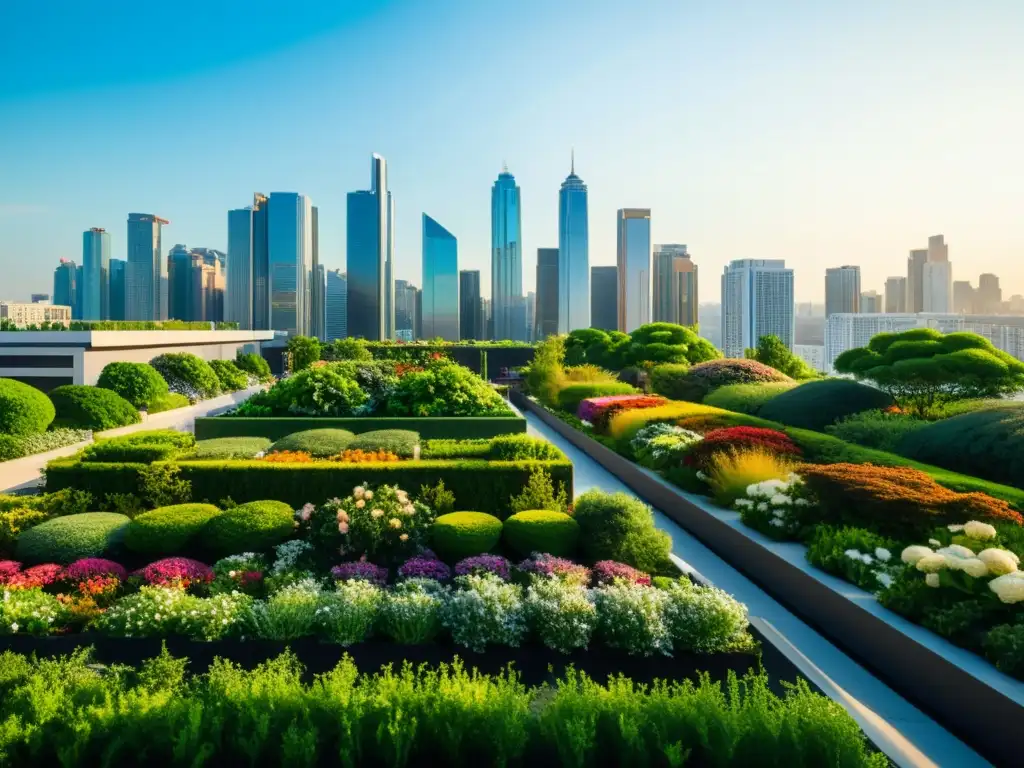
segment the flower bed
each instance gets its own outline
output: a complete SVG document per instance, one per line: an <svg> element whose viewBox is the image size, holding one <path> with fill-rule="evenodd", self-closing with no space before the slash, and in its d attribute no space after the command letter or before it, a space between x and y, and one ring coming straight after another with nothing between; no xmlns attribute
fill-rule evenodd
<svg viewBox="0 0 1024 768"><path fill-rule="evenodd" d="M357 434L370 431L396 429L412 430L419 433L423 439L461 439L478 438L485 439L507 434L526 433L526 420L511 412L507 415L479 417L348 417L344 418L299 416L291 417L265 417L261 418L230 416L200 417L196 419L195 432L197 440L227 437L263 437L276 440L300 431L323 428L343 429Z"/></svg>

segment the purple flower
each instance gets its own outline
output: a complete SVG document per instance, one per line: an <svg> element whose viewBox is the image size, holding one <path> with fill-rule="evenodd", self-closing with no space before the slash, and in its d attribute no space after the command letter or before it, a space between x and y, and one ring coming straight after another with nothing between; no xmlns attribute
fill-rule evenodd
<svg viewBox="0 0 1024 768"><path fill-rule="evenodd" d="M147 566L140 571L141 576L148 584L157 586L180 585L186 586L193 582L209 582L213 580L213 571L209 566L192 559L180 557L172 557L157 561Z"/></svg>
<svg viewBox="0 0 1024 768"><path fill-rule="evenodd" d="M447 581L451 576L451 571L449 567L439 560L419 555L408 560L398 569L398 574L403 578L426 578L438 581Z"/></svg>
<svg viewBox="0 0 1024 768"><path fill-rule="evenodd" d="M557 577L566 582L583 586L589 584L591 574L589 569L570 560L543 553L535 553L534 555L518 564L517 569L522 572L529 574Z"/></svg>
<svg viewBox="0 0 1024 768"><path fill-rule="evenodd" d="M110 560L99 558L85 558L74 562L67 567L65 574L67 580L76 582L85 580L97 576L113 576L122 581L127 578L127 571L122 565Z"/></svg>
<svg viewBox="0 0 1024 768"><path fill-rule="evenodd" d="M596 583L610 584L620 580L640 585L648 586L652 583L649 575L626 564L609 560L596 562L593 568L593 576Z"/></svg>
<svg viewBox="0 0 1024 768"><path fill-rule="evenodd" d="M385 585L388 579L388 569L365 561L345 562L331 569L331 575L336 581L363 580L383 586Z"/></svg>
<svg viewBox="0 0 1024 768"><path fill-rule="evenodd" d="M505 581L509 579L511 565L507 559L498 555L484 554L466 558L456 563L454 570L456 575L465 575L476 574L481 575L487 573L495 574Z"/></svg>

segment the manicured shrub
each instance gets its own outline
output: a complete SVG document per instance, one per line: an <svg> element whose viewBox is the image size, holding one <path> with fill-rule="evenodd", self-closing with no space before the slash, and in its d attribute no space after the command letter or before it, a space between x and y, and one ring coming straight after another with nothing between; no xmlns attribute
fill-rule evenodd
<svg viewBox="0 0 1024 768"><path fill-rule="evenodd" d="M682 465L693 448L703 438L698 433L665 423L655 423L637 432L629 444L630 450L638 464L654 470L661 470Z"/></svg>
<svg viewBox="0 0 1024 768"><path fill-rule="evenodd" d="M430 532L432 546L439 556L450 563L454 563L468 557L489 552L495 548L501 538L502 524L500 519L490 514L466 511L449 513L436 518Z"/></svg>
<svg viewBox="0 0 1024 768"><path fill-rule="evenodd" d="M791 426L821 431L827 426L843 418L860 412L887 408L894 404L893 398L888 394L876 388L845 379L826 379L809 382L777 396L764 405L759 412L760 417Z"/></svg>
<svg viewBox="0 0 1024 768"><path fill-rule="evenodd" d="M388 451L404 458L413 457L415 448L420 442L419 433L408 430L391 429L389 430L376 430L362 433L356 436L347 447L353 450L374 451Z"/></svg>
<svg viewBox="0 0 1024 768"><path fill-rule="evenodd" d="M602 585L593 591L598 610L598 632L605 644L633 655L649 656L655 654L670 655L672 647L672 638L664 619L665 608L669 600L669 595L665 590L622 582Z"/></svg>
<svg viewBox="0 0 1024 768"><path fill-rule="evenodd" d="M663 618L671 637L673 648L676 652L687 651L702 653L718 653L752 649L753 643L748 631L749 624L746 607L722 590L712 587L695 586L684 578L672 583L666 591L669 597L664 609Z"/></svg>
<svg viewBox="0 0 1024 768"><path fill-rule="evenodd" d="M236 357L235 364L239 369L257 378L263 382L268 381L273 378L268 362L261 356L254 353L243 353L239 352Z"/></svg>
<svg viewBox="0 0 1024 768"><path fill-rule="evenodd" d="M456 645L467 647L481 654L490 645L518 647L527 630L525 611L522 598L522 589L518 585L506 583L495 575L481 575L458 576L457 585L442 610L442 622L449 630Z"/></svg>
<svg viewBox="0 0 1024 768"><path fill-rule="evenodd" d="M106 389L112 390L140 410L147 410L152 402L169 393L167 382L149 363L125 362L112 362L105 366L98 379L97 386Z"/></svg>
<svg viewBox="0 0 1024 768"><path fill-rule="evenodd" d="M573 516L580 528L580 545L584 560L590 563L606 560L622 562L649 573L657 573L667 567L672 540L666 533L656 529L652 510L638 499L621 492L612 494L592 489L576 499Z"/></svg>
<svg viewBox="0 0 1024 768"><path fill-rule="evenodd" d="M482 554L465 558L457 562L454 567L454 572L458 576L492 574L500 578L504 581L509 581L512 569L512 565L506 558L499 555L487 554Z"/></svg>
<svg viewBox="0 0 1024 768"><path fill-rule="evenodd" d="M23 442L21 438L11 435L0 434L0 461L7 461L19 458L28 455Z"/></svg>
<svg viewBox="0 0 1024 768"><path fill-rule="evenodd" d="M216 375L223 391L231 392L247 388L249 384L248 376L231 360L214 359L208 362L210 366Z"/></svg>
<svg viewBox="0 0 1024 768"><path fill-rule="evenodd" d="M272 442L268 438L260 437L228 437L197 441L194 452L191 457L198 460L229 459L250 459L260 453L266 452L271 448Z"/></svg>
<svg viewBox="0 0 1024 768"><path fill-rule="evenodd" d="M589 398L582 401L577 409L577 417L581 420L590 423L597 433L602 434L606 432L610 421L613 415L622 410L627 410L658 407L667 404L665 398L659 396L639 395L617 395L602 397Z"/></svg>
<svg viewBox="0 0 1024 768"><path fill-rule="evenodd" d="M108 439L102 439L84 449L82 456L82 461L93 462L106 462L147 463L169 460L191 451L195 444L194 436L190 433L171 430L153 430L140 432Z"/></svg>
<svg viewBox="0 0 1024 768"><path fill-rule="evenodd" d="M510 499L509 506L513 512L517 512L541 509L562 512L568 512L568 495L565 487L554 480L543 468L537 467L531 474L528 482L521 492Z"/></svg>
<svg viewBox="0 0 1024 768"><path fill-rule="evenodd" d="M662 406L650 408L620 411L613 415L609 424L608 434L619 441L628 442L639 430L648 425L661 422L674 424L698 431L689 423L684 424L683 420L697 417L703 420L711 419L729 426L739 426L743 425L772 427L777 425L754 416L733 413L708 406L689 402L672 402Z"/></svg>
<svg viewBox="0 0 1024 768"><path fill-rule="evenodd" d="M43 511L22 506L0 511L0 554L12 552L17 539L21 532L44 522L50 517Z"/></svg>
<svg viewBox="0 0 1024 768"><path fill-rule="evenodd" d="M801 450L786 433L777 430L758 427L727 427L706 433L703 440L695 444L686 457L686 463L699 469L707 470L712 457L717 453L753 449L760 449L766 453L784 457L799 458L802 454Z"/></svg>
<svg viewBox="0 0 1024 768"><path fill-rule="evenodd" d="M564 458L564 454L555 446L548 441L525 434L507 435L495 437L491 442L490 459L497 461L548 460L556 460Z"/></svg>
<svg viewBox="0 0 1024 768"><path fill-rule="evenodd" d="M453 439L433 439L421 442L421 459L479 458L489 458L491 454L492 440L478 439L457 440Z"/></svg>
<svg viewBox="0 0 1024 768"><path fill-rule="evenodd" d="M783 393L801 385L796 382L767 382L751 384L736 384L719 387L702 399L704 404L725 410L752 415L758 415L761 408L768 402Z"/></svg>
<svg viewBox="0 0 1024 768"><path fill-rule="evenodd" d="M22 382L11 379L0 378L0 432L11 435L28 435L43 432L55 418L54 405L46 395L36 388Z"/></svg>
<svg viewBox="0 0 1024 768"><path fill-rule="evenodd" d="M82 385L65 385L56 388L49 393L56 413L54 424L58 426L99 431L116 428L141 422L141 418L137 409L129 402L111 390Z"/></svg>
<svg viewBox="0 0 1024 768"><path fill-rule="evenodd" d="M586 399L616 395L634 394L637 392L630 384L613 380L600 382L570 384L560 389L557 396L557 403L559 408L570 413L576 413L581 402Z"/></svg>
<svg viewBox="0 0 1024 768"><path fill-rule="evenodd" d="M192 404L189 398L180 394L170 392L154 399L148 406L147 412L151 415L188 406Z"/></svg>
<svg viewBox="0 0 1024 768"><path fill-rule="evenodd" d="M705 396L720 387L728 385L775 382L791 382L790 378L784 374L755 360L739 359L720 359L700 363L684 368L678 365L657 366L651 373L652 390L656 393L674 400L682 400L701 403Z"/></svg>
<svg viewBox="0 0 1024 768"><path fill-rule="evenodd" d="M97 557L113 549L119 545L130 521L126 516L113 513L91 512L54 518L22 532L18 538L16 549L18 560L28 563L54 562L67 564L83 558Z"/></svg>
<svg viewBox="0 0 1024 768"><path fill-rule="evenodd" d="M258 552L267 550L288 539L295 531L294 511L290 505L276 501L257 501L240 505L212 517L206 524L201 533L202 547L218 557L240 552Z"/></svg>
<svg viewBox="0 0 1024 768"><path fill-rule="evenodd" d="M158 508L137 516L131 522L125 534L124 543L128 549L139 554L151 556L180 554L193 548L207 523L222 513L217 507L209 504L177 504Z"/></svg>
<svg viewBox="0 0 1024 768"><path fill-rule="evenodd" d="M325 458L336 455L349 448L356 435L346 430L325 428L301 431L282 438L274 443L271 450L278 451L300 451L309 453L312 457Z"/></svg>
<svg viewBox="0 0 1024 768"><path fill-rule="evenodd" d="M535 579L528 587L525 600L526 615L531 628L544 645L562 653L570 653L588 646L597 623L597 609L587 591L579 586L556 579Z"/></svg>
<svg viewBox="0 0 1024 768"><path fill-rule="evenodd" d="M505 544L519 556L526 556L535 552L546 553L559 557L571 557L576 553L579 536L579 524L567 514L546 510L529 510L514 514L505 521L502 534Z"/></svg>
<svg viewBox="0 0 1024 768"><path fill-rule="evenodd" d="M220 391L220 383L215 372L207 361L191 353L165 353L153 359L150 363L166 381L171 392L181 394L192 400L206 399L216 396Z"/></svg>
<svg viewBox="0 0 1024 768"><path fill-rule="evenodd" d="M903 438L929 426L928 422L901 412L871 410L849 416L832 425L825 427L825 432L842 440L864 446L890 452L896 452Z"/></svg>
<svg viewBox="0 0 1024 768"><path fill-rule="evenodd" d="M467 368L446 360L439 360L430 363L424 370L410 372L400 378L387 400L385 413L390 416L483 416L507 414L510 409L501 396L485 381Z"/></svg>

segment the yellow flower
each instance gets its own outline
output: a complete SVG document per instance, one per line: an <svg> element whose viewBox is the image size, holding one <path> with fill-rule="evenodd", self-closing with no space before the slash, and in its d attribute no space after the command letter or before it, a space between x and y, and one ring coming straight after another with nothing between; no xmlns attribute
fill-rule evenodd
<svg viewBox="0 0 1024 768"><path fill-rule="evenodd" d="M400 520L396 518L391 518L388 524L393 528L398 529L402 527L402 524Z"/></svg>
<svg viewBox="0 0 1024 768"><path fill-rule="evenodd" d="M404 542L408 541L409 537L408 533L404 533L400 535L400 541Z"/></svg>
<svg viewBox="0 0 1024 768"><path fill-rule="evenodd" d="M383 509L376 508L371 511L371 515L374 519L378 519L384 515Z"/></svg>

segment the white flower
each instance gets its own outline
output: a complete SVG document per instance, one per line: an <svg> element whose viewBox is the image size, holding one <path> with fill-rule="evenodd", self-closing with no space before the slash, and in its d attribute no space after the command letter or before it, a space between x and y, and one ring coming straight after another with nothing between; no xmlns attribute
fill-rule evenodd
<svg viewBox="0 0 1024 768"><path fill-rule="evenodd" d="M773 517L769 522L772 525L776 527L783 527L784 523L781 519Z"/></svg>
<svg viewBox="0 0 1024 768"><path fill-rule="evenodd" d="M882 572L883 573L876 573L875 576L877 581L885 588L887 588L891 586L893 582L893 578L890 574Z"/></svg>
<svg viewBox="0 0 1024 768"><path fill-rule="evenodd" d="M735 501L734 505L739 508L752 508L754 505L753 501L745 498L740 498Z"/></svg>
<svg viewBox="0 0 1024 768"><path fill-rule="evenodd" d="M934 554L933 550L928 547L918 545L914 545L905 548L901 555L901 560L905 563L913 565L926 556Z"/></svg>
<svg viewBox="0 0 1024 768"><path fill-rule="evenodd" d="M978 559L985 564L990 572L996 576L1000 576L1012 573L1017 571L1018 562L1014 553L998 548L989 548L981 551L978 555Z"/></svg>
<svg viewBox="0 0 1024 768"><path fill-rule="evenodd" d="M919 571L930 574L937 574L937 572L948 567L949 563L945 555L934 553L930 553L919 559L916 563L916 567Z"/></svg>
<svg viewBox="0 0 1024 768"><path fill-rule="evenodd" d="M810 502L806 499L802 498L799 498L794 501L795 506L809 506Z"/></svg>
<svg viewBox="0 0 1024 768"><path fill-rule="evenodd" d="M976 555L970 548L954 544L947 547L939 548L936 552L943 555L961 559L972 558Z"/></svg>
<svg viewBox="0 0 1024 768"><path fill-rule="evenodd" d="M936 539L932 538L931 537L928 541L928 542L931 547L939 548L941 546L941 542Z"/></svg>
<svg viewBox="0 0 1024 768"><path fill-rule="evenodd" d="M989 582L989 587L999 598L1004 603L1013 604L1024 600L1024 576L1019 571L1000 576Z"/></svg>
<svg viewBox="0 0 1024 768"><path fill-rule="evenodd" d="M791 504L791 499L783 494L777 493L770 498L770 503L778 506Z"/></svg>
<svg viewBox="0 0 1024 768"><path fill-rule="evenodd" d="M991 525L977 521L970 521L964 525L964 534L972 539L981 540L987 540L994 539L997 534L996 529Z"/></svg>
<svg viewBox="0 0 1024 768"><path fill-rule="evenodd" d="M949 531L955 533L963 531L965 525L961 524L951 524L947 526Z"/></svg>
<svg viewBox="0 0 1024 768"><path fill-rule="evenodd" d="M765 502L759 502L757 505L757 510L763 512L767 511L768 509L768 504Z"/></svg>
<svg viewBox="0 0 1024 768"><path fill-rule="evenodd" d="M362 486L358 486L353 489L353 497L357 499L363 498L366 489Z"/></svg>
<svg viewBox="0 0 1024 768"><path fill-rule="evenodd" d="M885 562L889 562L892 556L890 550L880 547L875 549L875 555L880 561Z"/></svg>
<svg viewBox="0 0 1024 768"><path fill-rule="evenodd" d="M365 507L365 501L362 499L360 499L355 502L355 506L359 509L361 509Z"/></svg>
<svg viewBox="0 0 1024 768"><path fill-rule="evenodd" d="M851 559L859 560L861 556L859 551L855 549L849 549L844 552L845 556Z"/></svg>
<svg viewBox="0 0 1024 768"><path fill-rule="evenodd" d="M384 515L383 509L376 508L371 511L371 515L374 519L378 519Z"/></svg>
<svg viewBox="0 0 1024 768"><path fill-rule="evenodd" d="M928 587L938 588L940 585L940 578L938 573L930 573L926 575L925 581Z"/></svg>
<svg viewBox="0 0 1024 768"><path fill-rule="evenodd" d="M11 626L10 624L12 634L13 633L17 633L19 626L16 622L12 622Z"/></svg>
<svg viewBox="0 0 1024 768"><path fill-rule="evenodd" d="M989 570L985 562L977 558L967 558L960 560L957 564L957 568L971 577L978 578L988 575Z"/></svg>
<svg viewBox="0 0 1024 768"><path fill-rule="evenodd" d="M228 576L231 578L235 578L237 575L237 571L233 570L229 571Z"/></svg>
<svg viewBox="0 0 1024 768"><path fill-rule="evenodd" d="M368 490L366 490L364 496L366 500L372 500L373 498L373 492Z"/></svg>

